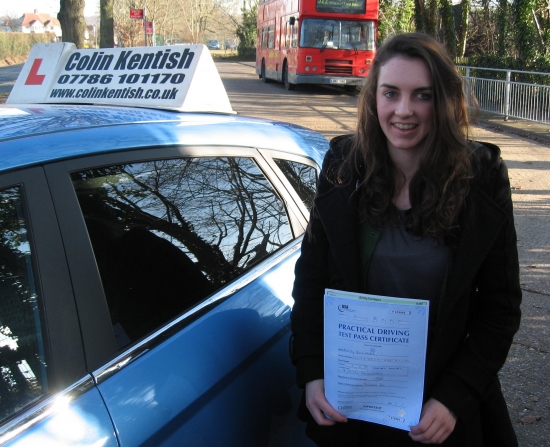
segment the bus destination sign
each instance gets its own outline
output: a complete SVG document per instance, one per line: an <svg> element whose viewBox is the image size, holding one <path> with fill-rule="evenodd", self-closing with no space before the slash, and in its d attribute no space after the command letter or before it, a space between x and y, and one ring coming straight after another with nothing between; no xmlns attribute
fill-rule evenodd
<svg viewBox="0 0 550 447"><path fill-rule="evenodd" d="M343 13L360 14L365 14L365 0L317 0L316 8L317 12Z"/></svg>

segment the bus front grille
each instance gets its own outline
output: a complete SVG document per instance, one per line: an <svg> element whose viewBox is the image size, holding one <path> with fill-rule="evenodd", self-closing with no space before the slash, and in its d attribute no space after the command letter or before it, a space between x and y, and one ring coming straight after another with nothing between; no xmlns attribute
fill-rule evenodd
<svg viewBox="0 0 550 447"><path fill-rule="evenodd" d="M352 75L352 61L340 60L330 60L326 59L325 62L325 74L346 75Z"/></svg>

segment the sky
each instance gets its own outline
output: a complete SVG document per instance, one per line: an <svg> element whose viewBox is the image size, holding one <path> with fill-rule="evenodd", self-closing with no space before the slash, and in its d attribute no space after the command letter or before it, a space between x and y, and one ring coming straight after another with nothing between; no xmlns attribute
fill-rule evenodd
<svg viewBox="0 0 550 447"><path fill-rule="evenodd" d="M32 12L36 9L41 13L47 13L55 17L59 11L60 5L60 0L0 0L0 16L9 14L11 16L21 16L23 13ZM85 8L84 13L85 17L98 15L99 4L99 0L85 0Z"/></svg>

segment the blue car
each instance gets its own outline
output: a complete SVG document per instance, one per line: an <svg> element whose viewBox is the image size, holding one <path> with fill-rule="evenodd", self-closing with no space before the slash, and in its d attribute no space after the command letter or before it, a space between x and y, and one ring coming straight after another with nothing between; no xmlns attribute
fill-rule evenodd
<svg viewBox="0 0 550 447"><path fill-rule="evenodd" d="M230 113L200 113L105 105L27 103L0 105L0 446L309 446L295 412L302 392L297 389L288 349L293 271L314 196L317 173L328 144L318 133L293 125L237 116ZM35 67L22 72L27 80L42 73ZM92 50L79 50L81 59Z"/></svg>
<svg viewBox="0 0 550 447"><path fill-rule="evenodd" d="M221 48L220 44L218 40L209 40L207 43L207 47L210 49L219 49Z"/></svg>

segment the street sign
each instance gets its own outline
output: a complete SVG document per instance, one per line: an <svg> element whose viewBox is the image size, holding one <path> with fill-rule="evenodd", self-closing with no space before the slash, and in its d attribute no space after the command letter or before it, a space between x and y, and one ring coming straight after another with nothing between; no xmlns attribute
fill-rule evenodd
<svg viewBox="0 0 550 447"><path fill-rule="evenodd" d="M152 21L147 21L146 20L145 25L146 34L154 34L154 26Z"/></svg>
<svg viewBox="0 0 550 447"><path fill-rule="evenodd" d="M142 9L130 9L130 19L143 20L144 18L144 10Z"/></svg>

